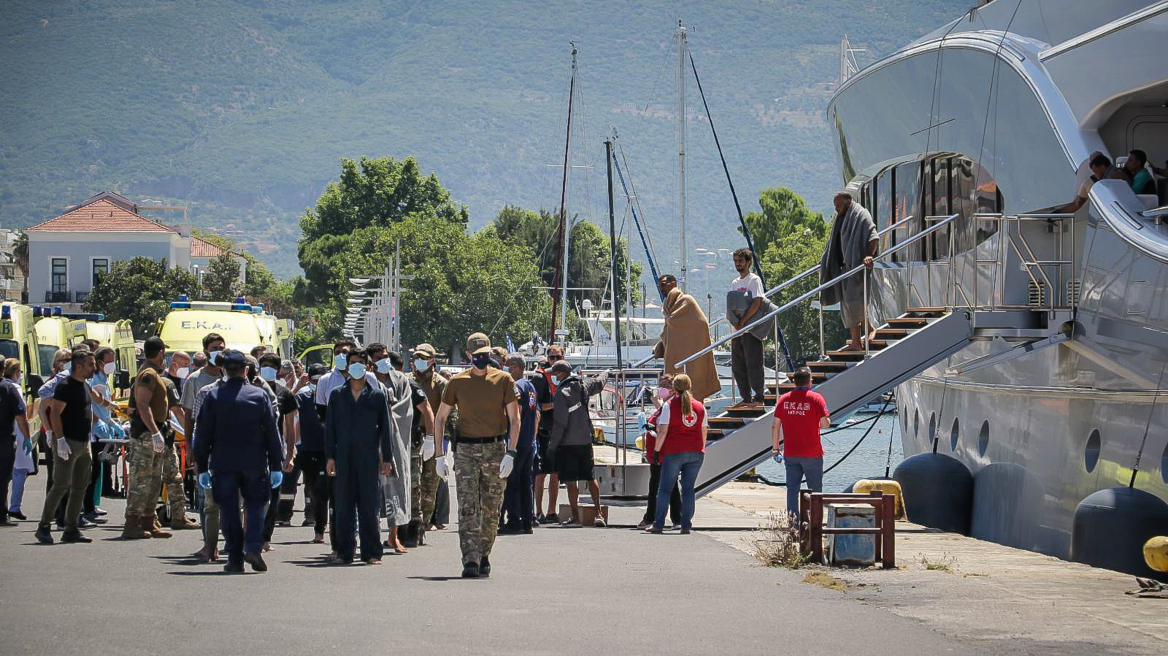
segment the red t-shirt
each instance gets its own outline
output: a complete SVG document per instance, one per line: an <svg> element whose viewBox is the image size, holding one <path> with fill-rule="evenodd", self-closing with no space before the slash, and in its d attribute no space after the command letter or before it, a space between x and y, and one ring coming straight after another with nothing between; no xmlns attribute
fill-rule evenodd
<svg viewBox="0 0 1168 656"><path fill-rule="evenodd" d="M820 439L819 426L820 419L829 416L825 399L818 393L805 389L797 389L786 393L779 398L776 405L775 416L781 423L784 443L783 450L784 457L813 458L820 458L824 455Z"/></svg>
<svg viewBox="0 0 1168 656"><path fill-rule="evenodd" d="M657 421L658 426L668 425L668 431L664 444L660 450L661 455L683 452L705 452L701 437L702 428L707 425L705 407L694 398L691 402L692 412L688 418L684 416L680 396L675 396L661 407Z"/></svg>

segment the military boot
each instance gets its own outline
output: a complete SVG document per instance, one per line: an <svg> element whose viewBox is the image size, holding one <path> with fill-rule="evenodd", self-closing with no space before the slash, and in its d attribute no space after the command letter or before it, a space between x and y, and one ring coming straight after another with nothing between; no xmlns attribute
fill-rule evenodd
<svg viewBox="0 0 1168 656"><path fill-rule="evenodd" d="M121 537L128 540L144 539L153 538L152 534L148 531L144 529L142 518L134 515L127 515L125 519L125 525Z"/></svg>
<svg viewBox="0 0 1168 656"><path fill-rule="evenodd" d="M198 523L190 521L186 515L185 504L172 507L170 513L170 528L173 530L180 530L197 529L200 527Z"/></svg>
<svg viewBox="0 0 1168 656"><path fill-rule="evenodd" d="M150 534L151 537L156 538L168 538L173 537L171 533L163 530L156 517L156 516L143 517L141 523L142 529Z"/></svg>

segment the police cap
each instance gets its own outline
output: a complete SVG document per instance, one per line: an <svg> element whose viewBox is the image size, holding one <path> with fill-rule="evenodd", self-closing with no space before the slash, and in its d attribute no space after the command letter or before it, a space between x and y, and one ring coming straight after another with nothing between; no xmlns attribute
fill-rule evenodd
<svg viewBox="0 0 1168 656"><path fill-rule="evenodd" d="M238 371L245 367L247 363L247 355L236 349L227 349L220 353L217 361L219 365L230 371Z"/></svg>
<svg viewBox="0 0 1168 656"><path fill-rule="evenodd" d="M415 347L413 351L413 357L428 360L436 358L436 351L433 346L427 343L422 343Z"/></svg>

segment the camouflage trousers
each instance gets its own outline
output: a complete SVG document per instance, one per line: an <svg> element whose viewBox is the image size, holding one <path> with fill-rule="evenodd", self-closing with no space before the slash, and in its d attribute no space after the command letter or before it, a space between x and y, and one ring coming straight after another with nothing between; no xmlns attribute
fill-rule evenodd
<svg viewBox="0 0 1168 656"><path fill-rule="evenodd" d="M186 506L186 499L179 453L180 447L177 443L170 443L163 454L163 471L162 480L167 490L167 502L172 520L176 517L185 518Z"/></svg>
<svg viewBox="0 0 1168 656"><path fill-rule="evenodd" d="M166 452L156 453L153 449L153 445L150 435L144 433L131 437L127 454L128 478L126 489L126 517L153 517L155 513L155 505L159 496L162 482Z"/></svg>
<svg viewBox="0 0 1168 656"><path fill-rule="evenodd" d="M506 444L501 441L487 444L460 443L455 451L454 462L458 499L459 533L463 563L476 562L490 554L496 537L506 481L499 476L499 467L506 450Z"/></svg>
<svg viewBox="0 0 1168 656"><path fill-rule="evenodd" d="M411 519L420 521L427 520L433 515L438 485L440 480L436 471L436 457L423 462L421 455L421 445L411 448Z"/></svg>

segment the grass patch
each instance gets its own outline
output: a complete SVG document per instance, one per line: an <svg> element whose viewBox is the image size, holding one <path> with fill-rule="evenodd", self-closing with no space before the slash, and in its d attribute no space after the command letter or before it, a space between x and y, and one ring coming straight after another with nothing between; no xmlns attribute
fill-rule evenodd
<svg viewBox="0 0 1168 656"><path fill-rule="evenodd" d="M767 525L761 529L757 538L753 540L754 554L764 565L771 567L782 567L790 569L798 569L808 561L808 557L801 553L799 544L798 521L795 515L788 513L772 513L768 518Z"/></svg>
<svg viewBox="0 0 1168 656"><path fill-rule="evenodd" d="M919 555L920 561L927 571L943 571L949 573L954 573L954 568L956 565L956 558L944 552L940 558L935 559L931 559L923 554Z"/></svg>
<svg viewBox="0 0 1168 656"><path fill-rule="evenodd" d="M843 581L823 571L812 571L807 573L802 582L804 583L818 585L830 589L841 591L845 591L847 586Z"/></svg>

